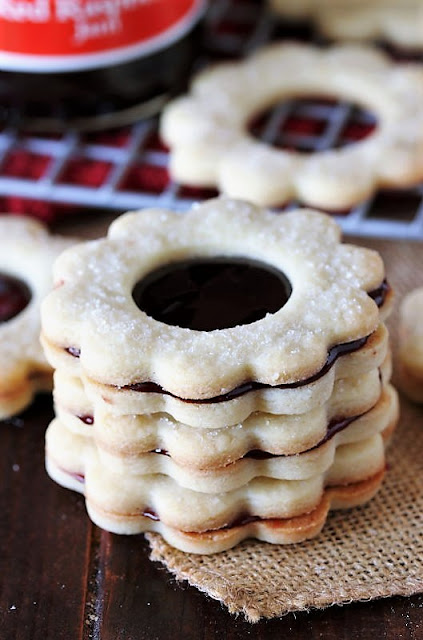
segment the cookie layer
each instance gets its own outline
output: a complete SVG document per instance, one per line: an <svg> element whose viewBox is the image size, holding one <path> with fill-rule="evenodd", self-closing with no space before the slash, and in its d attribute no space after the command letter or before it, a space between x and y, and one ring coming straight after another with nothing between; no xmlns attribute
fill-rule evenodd
<svg viewBox="0 0 423 640"><path fill-rule="evenodd" d="M47 457L53 459L56 465L64 469L72 469L74 474L85 475L85 468L87 461L97 450L102 465L112 472L121 475L129 474L138 476L156 474L168 475L180 486L199 492L216 493L231 491L244 485L259 476L284 480L303 480L327 472L333 465L337 448L342 445L362 441L395 425L398 417L398 403L396 394L392 387L388 387L373 408L361 415L331 422L322 440L315 446L306 451L291 455L273 455L262 450L249 451L242 458L220 467L215 466L204 469L182 465L179 460L172 458L169 450L163 449L140 454L105 447L103 442L99 441L96 434L88 432L85 436L73 433L59 420L54 420L48 428L46 437ZM362 463L367 464L365 456Z"/></svg>
<svg viewBox="0 0 423 640"><path fill-rule="evenodd" d="M384 279L383 263L376 252L340 243L340 229L329 217L314 212L302 210L277 216L242 202L221 198L201 204L183 216L163 210L147 210L122 216L111 226L108 238L83 245L65 253L56 264L55 279L60 284L44 301L42 309L43 341L52 364L59 365L55 358L57 348L62 347L63 361L74 360L81 376L100 384L124 387L151 381L180 398L206 399L221 395L250 380L273 386L304 380L322 370L332 347L364 338L376 330L380 319L379 309L368 293L379 287ZM217 255L234 256L261 261L284 273L292 285L292 293L287 303L280 309L251 324L213 331L198 331L167 325L148 316L135 305L131 293L136 282L156 268L184 257L207 257Z"/></svg>
<svg viewBox="0 0 423 640"><path fill-rule="evenodd" d="M168 543L185 552L206 554L219 552L230 548L248 538L256 538L263 541L275 544L286 544L297 543L312 538L318 534L324 525L330 509L346 509L364 504L374 496L382 483L384 473L383 471L365 481L348 485L328 488L318 506L310 513L293 518L283 519L259 519L223 529L200 533L184 532L169 527L160 522L145 522L146 529L160 533ZM96 513L97 522L105 526L107 522L103 514Z"/></svg>
<svg viewBox="0 0 423 640"><path fill-rule="evenodd" d="M200 469L225 466L254 449L264 450L278 455L299 453L316 445L326 437L328 426L331 422L342 420L365 413L375 405L390 377L391 365L389 356L380 370L374 370L357 378L340 379L335 384L333 394L327 402L305 413L294 415L278 415L256 412L240 423L218 429L208 427L206 422L199 427L192 427L176 421L169 414L156 414L116 416L102 410L93 411L88 407L82 387L78 380L55 374L55 407L58 418L73 433L83 436L94 434L97 444L104 450L131 458L158 449L167 451L179 464ZM81 403L79 410L74 403L77 397Z"/></svg>
<svg viewBox="0 0 423 640"><path fill-rule="evenodd" d="M289 518L308 513L317 507L323 496L325 487L362 481L382 471L385 467L383 437L379 434L367 439L338 447L333 464L326 472L304 480L280 480L260 477L235 490L216 494L202 493L181 487L172 479L163 475L145 475L117 474L109 472L94 454L86 463L84 484L81 477L72 470L66 474L51 457L47 458L47 471L57 482L86 493L87 507L92 518L96 512L105 514L117 526L112 531L124 533L140 533L146 518L158 520L176 529L201 532L233 525L240 519L245 517L274 518Z"/></svg>
<svg viewBox="0 0 423 640"><path fill-rule="evenodd" d="M192 426L218 428L239 423L256 411L275 414L293 414L304 413L323 404L331 397L335 380L346 377L358 377L381 366L385 359L388 351L388 334L385 326L381 325L367 340L361 349L339 358L328 372L314 381L297 388L265 388L247 393L225 402L209 403L188 402L168 394L140 392L96 383L84 377L84 386L87 394L93 404L103 411L117 416L130 414L163 413L170 414L178 421Z"/></svg>
<svg viewBox="0 0 423 640"><path fill-rule="evenodd" d="M186 532L173 528L160 521L147 516L136 515L120 519L117 514L112 515L89 507L90 515L97 525L107 530L123 534L147 532L148 531L160 533L168 543L184 552L206 554L215 553L229 549L247 538L254 538L274 544L288 544L297 543L315 537L321 530L331 509L346 509L364 504L372 498L380 488L384 475L384 469L364 481L343 486L326 488L321 501L313 511L293 518L279 519L254 519L225 528L200 533ZM72 481L67 474L50 462L49 473L59 484L71 488L75 488Z"/></svg>

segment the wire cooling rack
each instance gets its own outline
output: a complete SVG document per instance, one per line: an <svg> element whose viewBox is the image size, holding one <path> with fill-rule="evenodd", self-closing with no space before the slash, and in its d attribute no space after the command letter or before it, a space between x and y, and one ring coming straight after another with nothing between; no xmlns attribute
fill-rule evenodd
<svg viewBox="0 0 423 640"><path fill-rule="evenodd" d="M168 151L159 140L156 117L123 128L92 134L70 131L62 135L37 136L23 133L11 128L0 131L0 204L3 209L28 211L40 217L49 218L53 207L54 212L82 207L121 211L151 206L164 206L179 211L187 210L192 203L217 194L214 190L199 189L173 182L168 175ZM311 100L295 100L282 104L252 123L250 130L252 134L275 146L303 151L319 151L352 143L368 135L375 125L372 116L355 105L319 99ZM286 36L316 39L306 26L285 28L272 17L261 2L250 0L214 0L208 12L202 54L198 63L244 55L269 40ZM370 237L401 238L423 240L423 184L410 189L380 192L354 209L333 214L345 233ZM289 209L302 205L298 202L288 202L280 209Z"/></svg>

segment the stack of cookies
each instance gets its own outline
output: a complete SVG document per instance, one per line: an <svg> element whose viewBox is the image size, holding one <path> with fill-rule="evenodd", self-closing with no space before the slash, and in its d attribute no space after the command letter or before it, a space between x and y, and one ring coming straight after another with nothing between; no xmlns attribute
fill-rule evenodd
<svg viewBox="0 0 423 640"><path fill-rule="evenodd" d="M183 216L159 209L124 214L112 224L107 238L73 247L62 255L55 266L55 288L42 305L42 340L49 361L56 369L54 390L56 417L48 428L46 461L49 474L60 484L85 493L88 512L95 523L108 530L126 534L157 530L172 545L188 552L211 553L227 549L249 536L275 543L297 542L318 534L330 508L352 507L370 499L380 486L385 470L385 443L396 423L398 410L396 393L390 385L390 359L387 330L383 323L390 310L392 297L380 258L375 252L341 243L339 227L326 215L304 209L277 216L244 202L221 197L198 206Z"/></svg>

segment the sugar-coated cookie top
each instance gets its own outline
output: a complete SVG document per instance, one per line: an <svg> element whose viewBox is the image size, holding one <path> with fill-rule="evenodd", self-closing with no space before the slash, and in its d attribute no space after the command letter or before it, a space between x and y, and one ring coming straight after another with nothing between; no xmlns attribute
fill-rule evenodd
<svg viewBox="0 0 423 640"><path fill-rule="evenodd" d="M150 381L183 398L209 398L226 392L245 381L253 380L273 385L305 379L321 369L332 346L361 338L372 333L379 324L379 309L367 293L377 288L384 279L383 262L376 252L340 243L340 227L328 216L307 209L276 215L247 203L226 198L218 198L196 206L184 215L157 208L127 213L113 223L106 238L76 246L65 252L55 264L55 289L42 304L42 329L46 340L62 349L71 348L78 353L82 374L101 383L121 386ZM280 309L256 321L229 328L204 331L169 325L148 315L135 304L132 294L135 284L160 267L190 259L208 259L215 257L251 259L285 274L292 288L291 296Z"/></svg>

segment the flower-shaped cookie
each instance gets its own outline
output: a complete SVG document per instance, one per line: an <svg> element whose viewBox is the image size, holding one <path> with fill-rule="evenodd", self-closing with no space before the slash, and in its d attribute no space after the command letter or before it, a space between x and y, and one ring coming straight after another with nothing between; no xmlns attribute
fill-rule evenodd
<svg viewBox="0 0 423 640"><path fill-rule="evenodd" d="M269 0L269 4L275 12L286 18L312 18L322 33L331 38L339 39L370 40L382 39L400 46L405 49L416 48L421 48L423 44L423 8L420 0L390 0L387 4L386 0L357 0L353 2L349 0L304 0Z"/></svg>
<svg viewBox="0 0 423 640"><path fill-rule="evenodd" d="M64 370L68 362L76 362L83 379L96 381L104 385L133 388L142 383L154 383L167 392L186 399L209 399L224 394L249 381L271 386L302 381L322 371L332 346L359 340L375 331L380 321L379 307L368 293L378 288L384 280L383 263L376 252L340 243L340 229L328 216L305 209L277 216L242 201L220 198L199 205L182 215L159 208L124 214L112 224L107 238L77 246L63 253L55 265L55 288L42 303L42 336L49 358L52 352L61 354ZM265 297L272 293L271 305Z"/></svg>
<svg viewBox="0 0 423 640"><path fill-rule="evenodd" d="M296 197L305 203L326 209L346 209L366 199L380 186L403 186L417 183L423 176L423 67L419 65L396 66L385 55L370 47L340 46L324 49L306 45L281 43L268 46L242 62L220 64L199 74L192 84L190 95L174 100L165 110L161 123L161 135L171 149L170 170L176 180L194 185L217 186L226 195L243 198L265 206L280 205ZM272 147L252 137L247 130L249 122L261 112L287 98L315 96L326 96L363 105L376 115L378 123L374 132L364 140L342 148L307 154Z"/></svg>
<svg viewBox="0 0 423 640"><path fill-rule="evenodd" d="M52 263L64 248L70 245L71 241L63 238L50 236L42 225L28 218L17 218L9 216L0 216L0 236L2 240L2 247L0 253L0 419L6 418L19 412L29 404L37 390L50 390L52 383L52 371L45 358L39 341L40 325L39 313L41 300L50 290L52 285Z"/></svg>

